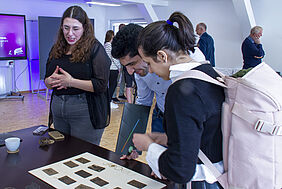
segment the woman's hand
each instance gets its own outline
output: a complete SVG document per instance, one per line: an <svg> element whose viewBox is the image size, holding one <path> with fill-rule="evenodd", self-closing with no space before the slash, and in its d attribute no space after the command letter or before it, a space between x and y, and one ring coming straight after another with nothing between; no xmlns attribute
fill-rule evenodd
<svg viewBox="0 0 282 189"><path fill-rule="evenodd" d="M141 134L135 133L133 136L132 142L133 140L134 145L138 150L143 151L147 151L150 144L154 142L147 134Z"/></svg>
<svg viewBox="0 0 282 189"><path fill-rule="evenodd" d="M59 70L59 66L56 66L56 68L52 75L45 79L45 85L50 89L52 89L53 88L52 83L57 80L55 79L54 78L60 74L58 74Z"/></svg>
<svg viewBox="0 0 282 189"><path fill-rule="evenodd" d="M148 135L155 143L165 146L167 146L167 140L168 142L167 135L165 133L153 132L152 133L148 133Z"/></svg>
<svg viewBox="0 0 282 189"><path fill-rule="evenodd" d="M151 175L152 176L156 178L157 179L161 179L166 180L168 179L161 174L161 178L159 178L152 170Z"/></svg>
<svg viewBox="0 0 282 189"><path fill-rule="evenodd" d="M70 87L72 86L71 83L73 79L71 75L67 72L65 71L61 68L59 68L59 70L61 73L62 74L51 75L50 78L54 80L51 83L52 88L57 87L57 90L64 89L68 88L66 87Z"/></svg>

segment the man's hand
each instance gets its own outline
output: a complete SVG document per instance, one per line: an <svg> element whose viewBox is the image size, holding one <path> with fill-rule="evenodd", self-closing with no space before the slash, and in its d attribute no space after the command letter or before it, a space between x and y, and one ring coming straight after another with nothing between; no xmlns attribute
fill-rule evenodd
<svg viewBox="0 0 282 189"><path fill-rule="evenodd" d="M254 56L254 58L261 59L264 57L262 56Z"/></svg>
<svg viewBox="0 0 282 189"><path fill-rule="evenodd" d="M124 155L120 157L121 160L128 159L128 160L133 159L137 159L139 155L137 151L136 150L132 150L132 152L128 155Z"/></svg>
<svg viewBox="0 0 282 189"><path fill-rule="evenodd" d="M133 136L132 142L133 140L134 145L138 150L143 151L147 151L150 144L154 142L147 134L141 134L135 133Z"/></svg>

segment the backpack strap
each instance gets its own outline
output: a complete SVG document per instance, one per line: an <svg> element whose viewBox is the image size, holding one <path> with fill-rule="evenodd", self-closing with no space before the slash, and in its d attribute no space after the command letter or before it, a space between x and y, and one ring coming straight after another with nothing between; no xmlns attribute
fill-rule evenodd
<svg viewBox="0 0 282 189"><path fill-rule="evenodd" d="M226 179L225 177L224 179L223 174L221 174L218 170L208 158L201 150L200 148L199 150L198 158L199 156L199 158L204 164L211 172L213 174L220 184L224 189L228 189L227 177Z"/></svg>
<svg viewBox="0 0 282 189"><path fill-rule="evenodd" d="M187 71L186 71L176 78L173 82L173 83L179 80L188 78L192 78L202 80L222 87L227 88L227 86L215 79L201 71L197 70L189 70Z"/></svg>
<svg viewBox="0 0 282 189"><path fill-rule="evenodd" d="M220 86L224 88L227 88L227 86L215 79L211 77L203 72L196 70L190 70L183 73L174 80L173 82L175 82L182 79L189 78L198 79L204 81ZM221 174L213 164L203 152L202 152L200 148L199 151L198 157L211 172L215 177L223 188L228 188L228 185L226 179L218 179L224 174ZM219 78L222 80L223 80L221 77Z"/></svg>
<svg viewBox="0 0 282 189"><path fill-rule="evenodd" d="M232 108L232 113L241 118L249 123L254 126L254 130L255 129L259 132L267 133L268 134L281 136L282 134L282 127L278 125L276 125L270 122L266 121L258 117L251 112L244 106L243 105L236 102L235 102Z"/></svg>

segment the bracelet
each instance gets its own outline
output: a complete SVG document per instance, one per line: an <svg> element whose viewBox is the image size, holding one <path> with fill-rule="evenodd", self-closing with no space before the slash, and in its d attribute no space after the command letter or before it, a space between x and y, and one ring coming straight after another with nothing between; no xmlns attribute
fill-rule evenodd
<svg viewBox="0 0 282 189"><path fill-rule="evenodd" d="M73 79L72 76L69 80L68 85L68 87L71 87L71 80Z"/></svg>

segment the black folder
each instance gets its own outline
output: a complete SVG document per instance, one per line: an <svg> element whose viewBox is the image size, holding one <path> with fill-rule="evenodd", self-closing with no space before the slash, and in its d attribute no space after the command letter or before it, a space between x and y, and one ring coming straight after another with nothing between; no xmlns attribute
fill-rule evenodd
<svg viewBox="0 0 282 189"><path fill-rule="evenodd" d="M138 105L136 104L125 103L123 110L123 111L117 143L116 148L116 152L121 155L130 153L129 152L130 147L132 149L136 149L134 146L132 141L133 133L145 133L146 131L148 120L149 115L151 106ZM141 151L137 153L141 154Z"/></svg>

